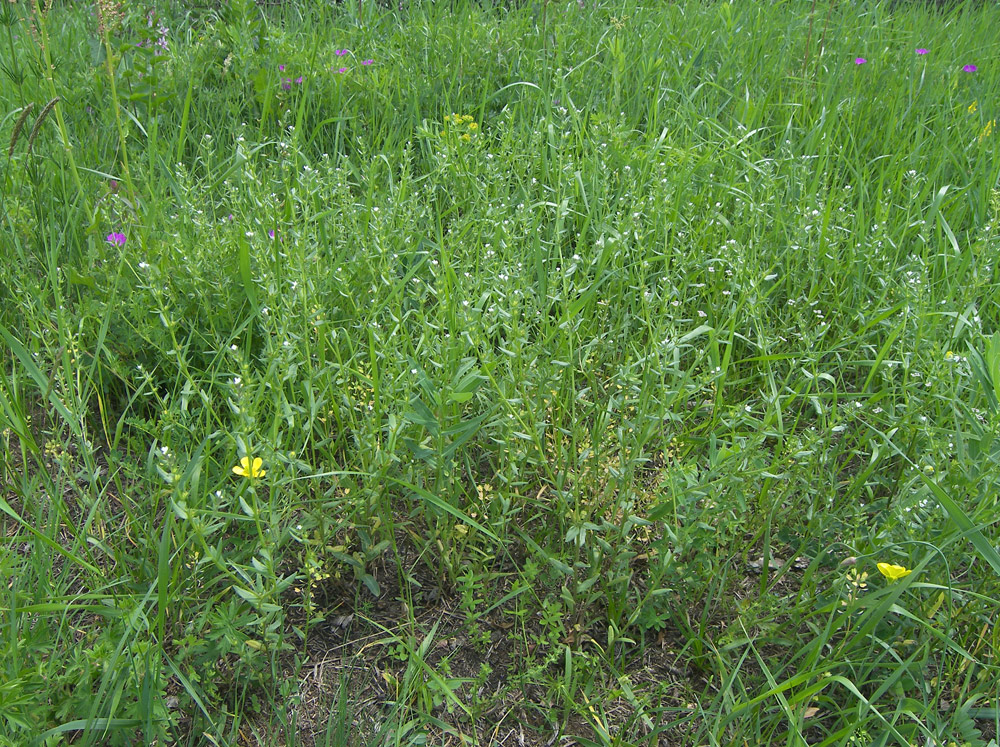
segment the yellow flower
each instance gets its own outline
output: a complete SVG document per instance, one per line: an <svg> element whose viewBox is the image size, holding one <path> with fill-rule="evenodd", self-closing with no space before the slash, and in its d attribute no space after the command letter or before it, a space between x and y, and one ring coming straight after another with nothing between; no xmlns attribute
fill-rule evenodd
<svg viewBox="0 0 1000 747"><path fill-rule="evenodd" d="M243 477L252 478L262 477L266 475L266 470L261 469L262 463L262 459L258 457L257 458L243 457L240 461L239 465L233 467L232 470L235 474Z"/></svg>
<svg viewBox="0 0 1000 747"><path fill-rule="evenodd" d="M478 129L478 124L475 122L470 122L468 126L468 130L474 131Z"/></svg>
<svg viewBox="0 0 1000 747"><path fill-rule="evenodd" d="M978 138L980 142L985 138L989 137L992 134L996 119L987 121L985 125Z"/></svg>
<svg viewBox="0 0 1000 747"><path fill-rule="evenodd" d="M466 133L461 136L461 140L468 142L471 140L469 133Z"/></svg>
<svg viewBox="0 0 1000 747"><path fill-rule="evenodd" d="M976 112L978 108L978 104L977 101L974 101L969 105L967 110L969 114L972 114Z"/></svg>
<svg viewBox="0 0 1000 747"><path fill-rule="evenodd" d="M912 570L908 569L903 566L881 562L877 564L878 571L891 581L896 581L910 574Z"/></svg>

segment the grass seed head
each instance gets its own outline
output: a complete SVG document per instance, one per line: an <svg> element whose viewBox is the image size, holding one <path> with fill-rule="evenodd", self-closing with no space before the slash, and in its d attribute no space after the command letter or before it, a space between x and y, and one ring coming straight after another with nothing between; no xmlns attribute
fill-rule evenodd
<svg viewBox="0 0 1000 747"><path fill-rule="evenodd" d="M60 97L56 96L45 105L35 122L29 135L27 147L27 152L30 156L32 152L34 142L40 131L42 124L48 115L59 101Z"/></svg>
<svg viewBox="0 0 1000 747"><path fill-rule="evenodd" d="M30 112L34 107L34 102L30 102L23 109L14 127L8 151L8 158L12 157L15 148L27 117Z"/></svg>

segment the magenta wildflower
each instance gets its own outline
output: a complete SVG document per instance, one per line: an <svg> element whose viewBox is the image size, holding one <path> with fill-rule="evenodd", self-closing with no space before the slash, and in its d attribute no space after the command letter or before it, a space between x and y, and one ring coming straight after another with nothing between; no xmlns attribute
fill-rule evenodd
<svg viewBox="0 0 1000 747"><path fill-rule="evenodd" d="M371 65L374 63L373 59L365 59L367 60L363 60L361 64L366 66Z"/></svg>
<svg viewBox="0 0 1000 747"><path fill-rule="evenodd" d="M275 237L275 231L272 229L268 231L268 234L269 238L274 239Z"/></svg>
<svg viewBox="0 0 1000 747"><path fill-rule="evenodd" d="M279 64L278 67L279 72L284 72L285 70L285 65L283 64Z"/></svg>
<svg viewBox="0 0 1000 747"><path fill-rule="evenodd" d="M977 66L973 64L967 64L962 68L964 72L969 72L967 73L975 72L978 70Z"/></svg>
<svg viewBox="0 0 1000 747"><path fill-rule="evenodd" d="M857 57L854 61L856 65L861 65L866 64L867 60L865 58L861 57Z"/></svg>
<svg viewBox="0 0 1000 747"><path fill-rule="evenodd" d="M336 56L343 56L347 54L348 54L349 50L347 49L337 49L333 51Z"/></svg>
<svg viewBox="0 0 1000 747"><path fill-rule="evenodd" d="M295 81L296 84L302 84L304 79L304 76L299 76Z"/></svg>
<svg viewBox="0 0 1000 747"><path fill-rule="evenodd" d="M111 179L109 183L109 188L112 193L117 193L119 188L119 184L116 179Z"/></svg>
<svg viewBox="0 0 1000 747"><path fill-rule="evenodd" d="M917 48L916 50L916 54L919 55L923 55L928 54L929 50L925 48Z"/></svg>
<svg viewBox="0 0 1000 747"><path fill-rule="evenodd" d="M291 78L283 78L281 84L283 89L286 90L290 90L291 86Z"/></svg>
<svg viewBox="0 0 1000 747"><path fill-rule="evenodd" d="M106 237L106 241L119 247L123 246L126 242L126 237L123 233L117 232L112 232Z"/></svg>
<svg viewBox="0 0 1000 747"><path fill-rule="evenodd" d="M341 74L347 72L348 68L344 67L338 69L334 72L341 73Z"/></svg>

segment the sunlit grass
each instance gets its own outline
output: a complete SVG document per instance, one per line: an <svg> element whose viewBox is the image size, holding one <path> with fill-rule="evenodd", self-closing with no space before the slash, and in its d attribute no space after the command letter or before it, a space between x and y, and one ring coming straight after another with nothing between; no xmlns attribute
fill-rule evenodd
<svg viewBox="0 0 1000 747"><path fill-rule="evenodd" d="M778 2L634 4L434 5L269 8L235 0L219 12L118 8L54 7L45 14L6 2L0 14L0 137L6 148L0 172L0 502L1 506L0 743L49 744L463 744L987 744L996 737L1000 366L996 113L1000 11L988 4Z"/></svg>

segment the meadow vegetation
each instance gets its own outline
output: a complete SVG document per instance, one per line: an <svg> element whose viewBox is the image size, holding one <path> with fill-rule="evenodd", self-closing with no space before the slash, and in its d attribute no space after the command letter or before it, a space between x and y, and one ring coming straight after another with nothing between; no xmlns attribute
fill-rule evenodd
<svg viewBox="0 0 1000 747"><path fill-rule="evenodd" d="M997 745L1000 572L1000 168L996 157L1000 10L994 3L901 3L829 0L618 2L256 4L243 0L210 7L2 2L0 26L0 745L951 745Z"/></svg>

